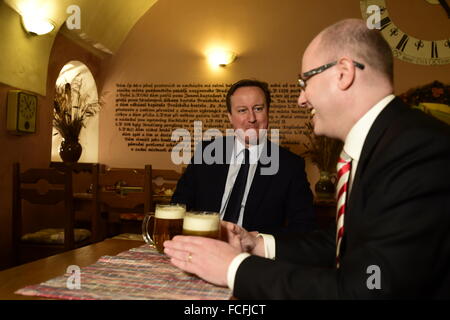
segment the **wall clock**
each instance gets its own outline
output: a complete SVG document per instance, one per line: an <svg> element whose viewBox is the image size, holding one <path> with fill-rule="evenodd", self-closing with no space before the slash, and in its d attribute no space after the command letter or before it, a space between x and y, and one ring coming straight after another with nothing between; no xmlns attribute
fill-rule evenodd
<svg viewBox="0 0 450 320"><path fill-rule="evenodd" d="M36 131L37 96L35 94L31 94L23 91L17 90L11 90L8 92L7 105L7 130L13 133L18 134L35 133Z"/></svg>
<svg viewBox="0 0 450 320"><path fill-rule="evenodd" d="M448 39L439 39L433 40L419 39L401 30L390 17L385 0L361 0L360 5L363 18L367 20L371 13L367 13L367 7L371 5L379 6L381 15L380 26L380 31L389 44L392 49L394 56L404 61L417 64L426 65L437 65L450 64L450 31ZM428 5L441 5L450 17L450 9L445 0L421 0L427 2Z"/></svg>

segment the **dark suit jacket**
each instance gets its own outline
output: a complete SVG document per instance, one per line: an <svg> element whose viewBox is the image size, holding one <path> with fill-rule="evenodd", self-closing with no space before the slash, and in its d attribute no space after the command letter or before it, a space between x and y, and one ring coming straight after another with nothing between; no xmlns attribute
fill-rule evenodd
<svg viewBox="0 0 450 320"><path fill-rule="evenodd" d="M265 165L266 169L270 166L266 161L259 161L247 199L244 211L243 227L250 231L254 230L267 233L275 233L283 231L309 231L314 229L315 223L312 205L313 198L304 170L304 159L280 147L279 152L279 165L278 172L273 175L261 175L261 170ZM193 160L178 182L176 190L172 198L172 202L182 203L186 204L188 209L211 211L219 212L226 183L233 142L233 138L223 139L217 139L213 142L204 142L203 148L198 146L197 150L214 149L211 144L216 143L217 150L222 149L222 164L208 164L204 162L200 164L193 164ZM274 144L269 141L267 142L268 151L263 151L263 154L271 155Z"/></svg>
<svg viewBox="0 0 450 320"><path fill-rule="evenodd" d="M276 262L254 256L245 259L239 268L235 279L234 296L243 299L289 299L418 298L450 298L450 131L447 125L418 111L408 108L397 97L378 116L368 134L363 147L352 189L345 218L345 231L341 251L341 268L335 269L335 247L336 226L301 236L289 237L276 236ZM382 289L368 289L379 281Z"/></svg>

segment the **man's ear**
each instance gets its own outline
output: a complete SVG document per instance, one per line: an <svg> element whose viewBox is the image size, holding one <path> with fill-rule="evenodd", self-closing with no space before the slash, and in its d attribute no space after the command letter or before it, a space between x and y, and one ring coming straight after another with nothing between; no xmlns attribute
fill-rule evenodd
<svg viewBox="0 0 450 320"><path fill-rule="evenodd" d="M228 118L231 125L232 123L231 113L229 112L227 112Z"/></svg>
<svg viewBox="0 0 450 320"><path fill-rule="evenodd" d="M352 59L345 57L343 57L338 61L337 66L339 73L339 81L338 85L339 89L344 90L346 90L350 88L353 83L355 79L355 72L356 72L354 64Z"/></svg>

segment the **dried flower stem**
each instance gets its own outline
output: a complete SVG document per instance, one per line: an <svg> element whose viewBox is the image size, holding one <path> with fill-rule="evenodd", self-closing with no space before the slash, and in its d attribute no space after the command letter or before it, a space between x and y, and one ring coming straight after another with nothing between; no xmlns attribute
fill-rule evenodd
<svg viewBox="0 0 450 320"><path fill-rule="evenodd" d="M85 120L95 115L100 109L102 105L99 101L88 103L87 102L89 95L81 95L81 89L83 84L81 79L77 75L70 83L57 87L54 100L54 105L53 126L65 140L73 140L77 141L82 128L86 127Z"/></svg>
<svg viewBox="0 0 450 320"><path fill-rule="evenodd" d="M336 172L336 165L341 151L343 146L342 142L336 139L332 139L324 136L316 136L313 131L313 126L311 122L307 122L306 126L308 130L307 136L309 144L304 144L306 151L302 155L310 159L318 167L320 171L326 171L331 173Z"/></svg>

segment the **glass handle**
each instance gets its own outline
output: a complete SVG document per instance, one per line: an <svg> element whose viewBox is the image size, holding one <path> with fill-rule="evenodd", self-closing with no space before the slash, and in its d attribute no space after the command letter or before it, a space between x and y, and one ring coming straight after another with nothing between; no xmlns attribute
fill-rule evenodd
<svg viewBox="0 0 450 320"><path fill-rule="evenodd" d="M150 245L155 246L155 244L148 230L148 225L152 218L154 218L154 215L150 214L147 214L144 218L142 225L142 235L146 243Z"/></svg>

